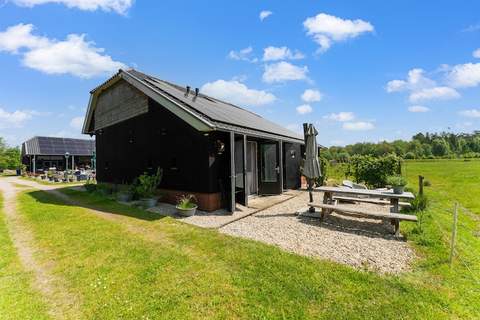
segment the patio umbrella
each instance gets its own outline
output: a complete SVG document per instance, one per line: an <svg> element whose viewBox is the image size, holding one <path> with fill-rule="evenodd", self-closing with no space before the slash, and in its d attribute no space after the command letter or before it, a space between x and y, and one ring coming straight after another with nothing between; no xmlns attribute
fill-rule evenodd
<svg viewBox="0 0 480 320"><path fill-rule="evenodd" d="M318 147L316 139L318 132L312 124L303 124L304 131L305 147L306 147L305 158L303 169L303 175L307 178L308 182L308 186L310 198L310 202L313 202L313 196L312 192L314 179L321 177L321 173L320 164L318 158Z"/></svg>

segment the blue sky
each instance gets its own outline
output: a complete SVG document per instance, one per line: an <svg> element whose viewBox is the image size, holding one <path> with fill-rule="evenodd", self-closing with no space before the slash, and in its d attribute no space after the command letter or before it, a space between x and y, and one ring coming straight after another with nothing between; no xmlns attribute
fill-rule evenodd
<svg viewBox="0 0 480 320"><path fill-rule="evenodd" d="M13 146L34 135L80 136L80 128L91 89L105 80L120 67L132 67L178 84L199 87L201 91L236 103L294 130L298 130L303 122L314 122L319 130L319 141L325 145L409 138L418 131L472 131L480 128L480 4L476 1L212 1L199 2L180 1L104 0L0 0L0 134Z"/></svg>

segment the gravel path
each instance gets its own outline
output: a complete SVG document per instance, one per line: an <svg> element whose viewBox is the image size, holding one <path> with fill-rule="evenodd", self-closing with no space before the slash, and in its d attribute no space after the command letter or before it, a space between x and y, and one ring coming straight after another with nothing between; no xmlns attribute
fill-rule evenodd
<svg viewBox="0 0 480 320"><path fill-rule="evenodd" d="M321 258L349 265L359 269L366 269L382 273L399 273L409 270L409 266L415 257L414 252L406 242L400 239L396 239L391 233L392 229L389 222L334 214L327 216L322 224L317 218L298 217L296 213L299 209L304 208L308 202L308 193L304 192L299 196L223 227L219 231L227 234L256 240L276 245L285 250L302 255ZM366 208L373 205L361 205Z"/></svg>

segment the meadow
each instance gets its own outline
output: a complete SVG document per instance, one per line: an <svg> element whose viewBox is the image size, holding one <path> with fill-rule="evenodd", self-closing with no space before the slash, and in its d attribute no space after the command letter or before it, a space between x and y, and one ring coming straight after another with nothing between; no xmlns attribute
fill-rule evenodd
<svg viewBox="0 0 480 320"><path fill-rule="evenodd" d="M119 204L103 197L65 188L61 192L76 200L76 205L67 204L55 195L32 189L23 189L18 199L18 212L35 237L39 260L45 262L54 261L51 272L63 280L62 288L75 296L81 305L74 317L80 319L197 319L202 318L229 319L425 319L478 318L480 308L479 217L480 199L478 195L480 178L480 162L448 161L430 162L405 162L403 170L412 188L417 188L418 175L422 174L432 184L424 190L430 201L428 209L420 214L420 224L401 224L402 232L416 249L419 258L410 272L400 275L382 275L316 259L299 256L262 243L226 236L215 231L197 228L160 215ZM0 319L32 318L49 318L48 305L29 284L32 275L21 271L6 225L0 222L0 239L3 250L0 256L0 285L7 294L0 297ZM453 205L457 200L460 204L457 250L452 266L448 264ZM104 212L116 213L107 219L91 212L92 208Z"/></svg>

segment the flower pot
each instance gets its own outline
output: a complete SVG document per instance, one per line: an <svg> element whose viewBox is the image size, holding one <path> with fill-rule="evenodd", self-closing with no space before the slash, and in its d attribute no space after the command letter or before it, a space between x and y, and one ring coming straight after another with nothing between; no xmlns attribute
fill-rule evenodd
<svg viewBox="0 0 480 320"><path fill-rule="evenodd" d="M192 208L181 208L177 206L176 207L177 211L179 215L187 217L192 216L194 216L196 212L198 206L196 206Z"/></svg>
<svg viewBox="0 0 480 320"><path fill-rule="evenodd" d="M404 186L394 186L393 189L393 193L396 194L402 194L404 191Z"/></svg>
<svg viewBox="0 0 480 320"><path fill-rule="evenodd" d="M139 200L140 205L145 208L151 208L156 206L158 201L158 199L154 198L144 198Z"/></svg>
<svg viewBox="0 0 480 320"><path fill-rule="evenodd" d="M117 200L123 202L127 202L131 201L132 197L133 196L129 193L118 193L117 196Z"/></svg>

